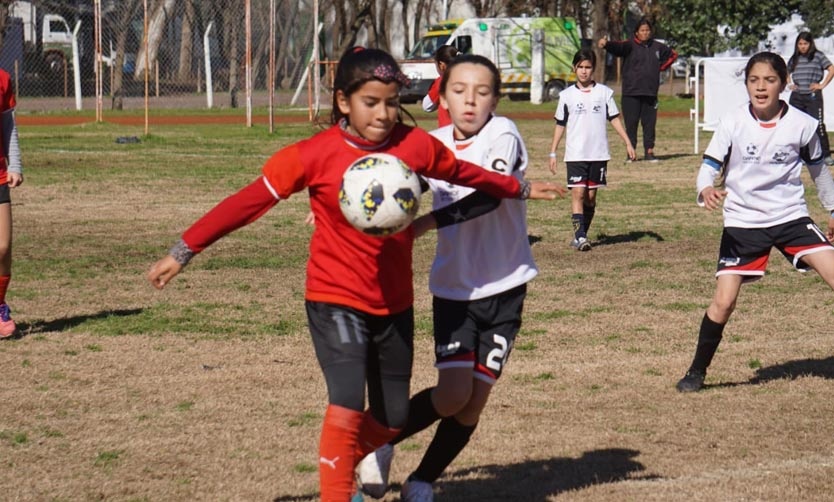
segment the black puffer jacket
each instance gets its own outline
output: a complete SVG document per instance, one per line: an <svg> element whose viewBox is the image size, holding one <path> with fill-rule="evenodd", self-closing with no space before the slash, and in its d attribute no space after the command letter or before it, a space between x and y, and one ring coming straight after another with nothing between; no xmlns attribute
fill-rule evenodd
<svg viewBox="0 0 834 502"><path fill-rule="evenodd" d="M622 78L622 95L631 96L657 96L659 87L659 73L669 67L677 58L677 53L666 45L653 39L641 43L635 37L627 41L608 41L605 45L605 50L615 56L623 57Z"/></svg>

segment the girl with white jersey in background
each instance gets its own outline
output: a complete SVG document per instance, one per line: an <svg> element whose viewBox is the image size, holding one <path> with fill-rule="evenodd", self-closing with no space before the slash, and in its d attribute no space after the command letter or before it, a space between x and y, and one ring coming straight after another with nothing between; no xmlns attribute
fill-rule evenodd
<svg viewBox="0 0 834 502"><path fill-rule="evenodd" d="M577 83L560 92L558 106L554 116L556 123L549 158L549 170L556 175L557 159L557 149L566 130L567 134L564 159L567 173L567 185L572 194L571 219L574 235L571 246L579 251L589 251L592 247L587 235L596 211L597 201L597 190L607 185L607 170L610 153L607 135L608 121L626 145L628 159L636 160L634 148L622 124L612 89L592 80L597 58L591 49L582 49L576 53L573 59L573 68L577 78Z"/></svg>
<svg viewBox="0 0 834 502"><path fill-rule="evenodd" d="M817 120L780 100L779 95L786 87L788 70L781 56L767 51L752 56L745 67L745 80L750 102L722 118L707 149L697 178L698 204L710 210L717 209L723 201L724 228L720 244L715 295L702 320L695 356L687 374L676 384L679 392L694 392L703 388L706 371L722 338L724 328L734 310L742 284L757 280L764 276L771 248L776 247L800 272L813 268L830 287L834 288L834 248L830 242L834 235L834 182L824 162L817 130ZM824 234L811 219L804 197L804 187L800 178L803 163L807 166L824 206L831 214ZM723 166L725 180L723 189L713 186Z"/></svg>

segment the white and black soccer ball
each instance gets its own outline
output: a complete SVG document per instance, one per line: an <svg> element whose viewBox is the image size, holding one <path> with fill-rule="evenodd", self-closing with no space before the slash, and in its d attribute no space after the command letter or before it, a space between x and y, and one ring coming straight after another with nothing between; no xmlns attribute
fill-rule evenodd
<svg viewBox="0 0 834 502"><path fill-rule="evenodd" d="M366 234L378 237L385 237L401 231L411 223L418 211L421 191L419 177L400 159L392 155L384 153L374 153L358 159L349 166L343 175L342 183L339 193L339 201L341 210L346 219L357 229Z"/></svg>

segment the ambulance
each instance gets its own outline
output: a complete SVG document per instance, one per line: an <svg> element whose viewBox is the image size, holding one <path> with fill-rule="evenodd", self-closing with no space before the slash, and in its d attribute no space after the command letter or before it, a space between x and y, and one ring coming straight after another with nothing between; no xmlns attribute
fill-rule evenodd
<svg viewBox="0 0 834 502"><path fill-rule="evenodd" d="M461 21L446 38L445 45L454 45L461 53L482 55L493 61L502 74L502 94L515 100L530 99L533 38L538 30L543 34L544 50L544 82L543 101L557 100L559 92L575 80L571 65L574 54L580 49L581 42L575 19L567 17L503 17L499 18L474 18ZM431 55L426 59L411 59L416 54L413 50L408 60L401 63L403 72L412 80L411 88L403 90L400 98L407 102L422 99L432 82L438 75ZM415 46L415 50L420 48L420 56L428 55L430 46L435 50L439 45L432 45L424 38Z"/></svg>

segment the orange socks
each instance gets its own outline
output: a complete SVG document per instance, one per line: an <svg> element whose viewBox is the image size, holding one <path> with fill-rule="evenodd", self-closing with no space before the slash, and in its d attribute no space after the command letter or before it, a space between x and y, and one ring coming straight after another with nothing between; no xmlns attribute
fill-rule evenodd
<svg viewBox="0 0 834 502"><path fill-rule="evenodd" d="M390 441L400 432L400 429L395 429L389 428L381 424L373 418L369 410L366 410L364 414L360 429L355 457L355 463L358 464L364 457Z"/></svg>
<svg viewBox="0 0 834 502"><path fill-rule="evenodd" d="M326 412L321 434L319 451L320 493L322 502L348 502L353 494L354 484L354 470L356 462L355 455L358 448L357 444L363 420L363 413L335 405L329 405Z"/></svg>
<svg viewBox="0 0 834 502"><path fill-rule="evenodd" d="M10 280L10 274L5 276L0 276L0 304L5 303L5 297L8 287Z"/></svg>

